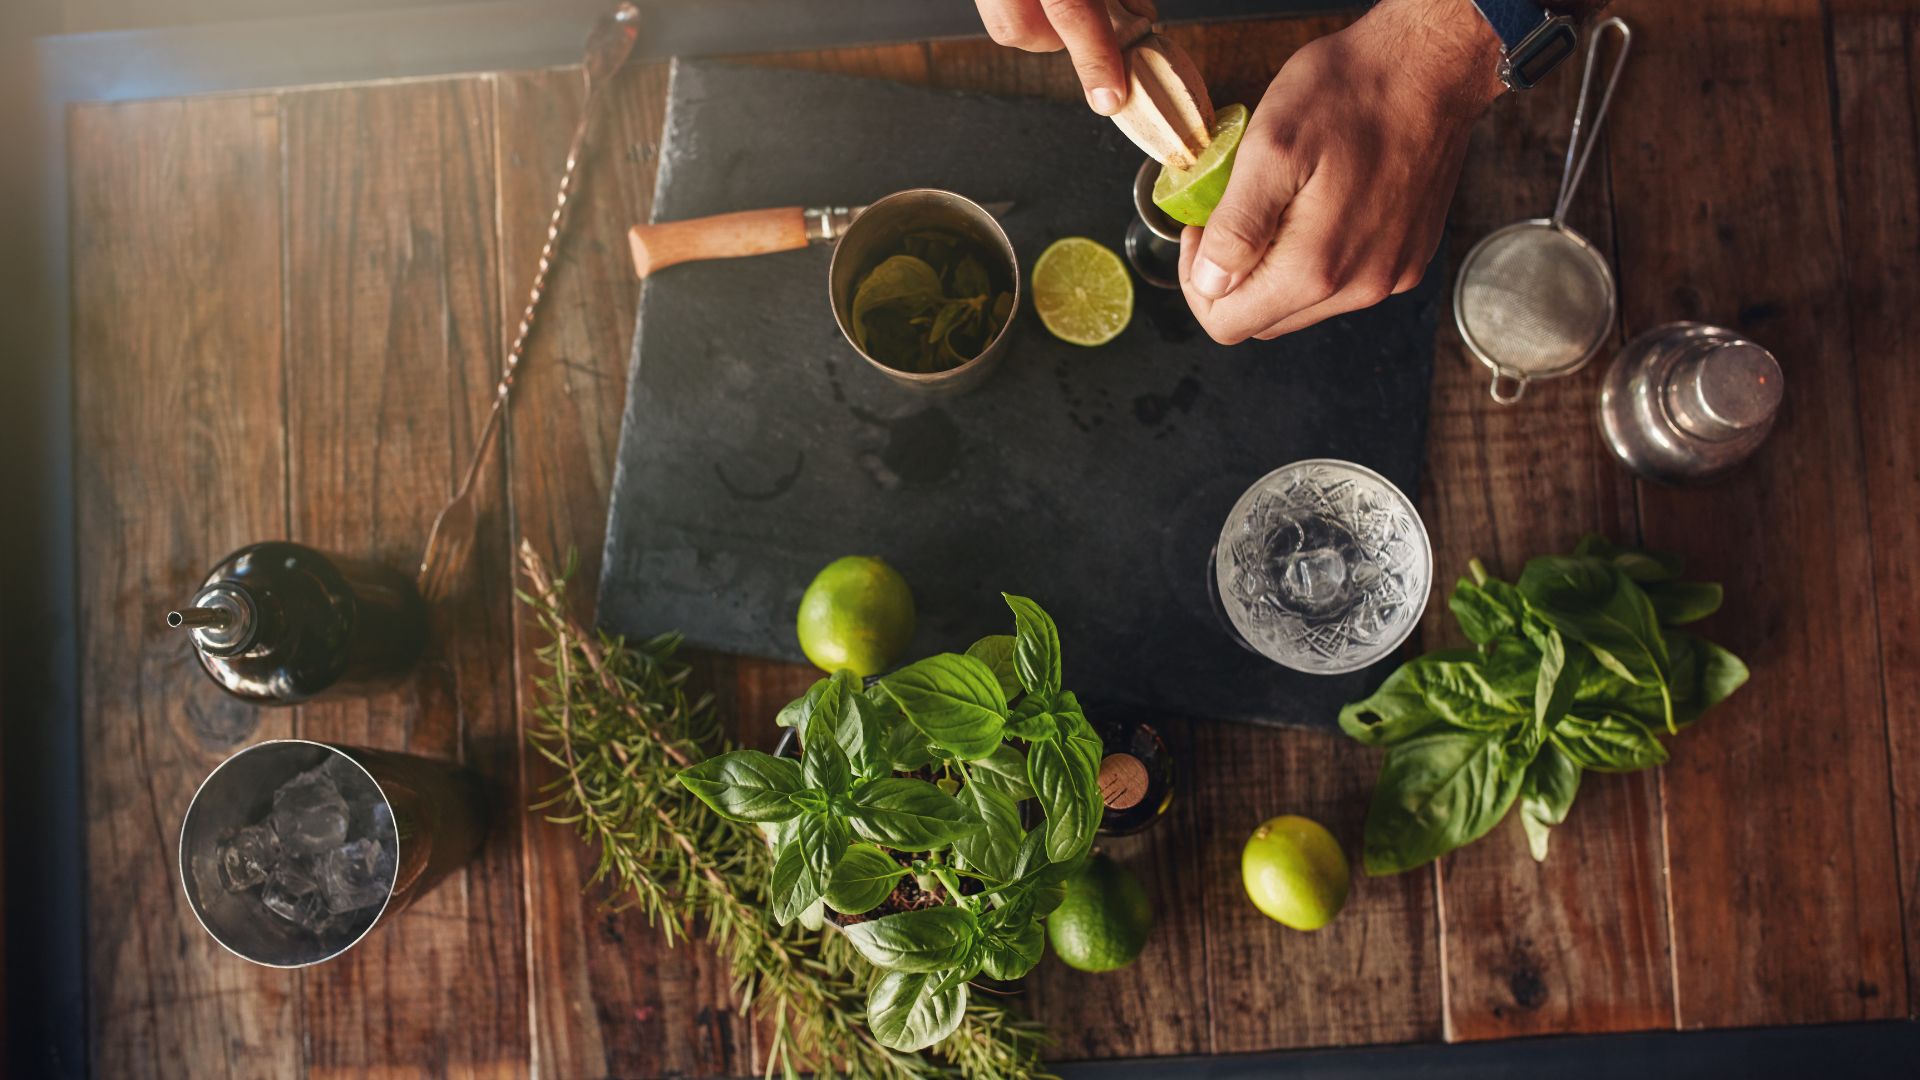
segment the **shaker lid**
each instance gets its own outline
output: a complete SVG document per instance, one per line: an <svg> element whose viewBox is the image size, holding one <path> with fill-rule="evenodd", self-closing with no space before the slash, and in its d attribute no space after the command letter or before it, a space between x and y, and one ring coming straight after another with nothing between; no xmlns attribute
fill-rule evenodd
<svg viewBox="0 0 1920 1080"><path fill-rule="evenodd" d="M1668 382L1665 396L1668 410L1676 427L1696 437L1711 441L1726 441L1768 426L1781 404L1785 382L1778 362L1769 351L1752 342L1738 339L1700 351L1677 364Z"/></svg>

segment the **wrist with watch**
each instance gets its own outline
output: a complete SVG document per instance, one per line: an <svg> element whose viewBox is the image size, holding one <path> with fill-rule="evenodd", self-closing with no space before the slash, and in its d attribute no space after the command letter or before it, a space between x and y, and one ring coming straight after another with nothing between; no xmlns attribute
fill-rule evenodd
<svg viewBox="0 0 1920 1080"><path fill-rule="evenodd" d="M1472 0L1475 6L1490 25L1502 44L1503 54L1498 70L1499 79L1511 90L1525 90L1534 87L1554 68L1574 52L1578 41L1577 23L1571 16L1551 13L1533 0Z"/></svg>

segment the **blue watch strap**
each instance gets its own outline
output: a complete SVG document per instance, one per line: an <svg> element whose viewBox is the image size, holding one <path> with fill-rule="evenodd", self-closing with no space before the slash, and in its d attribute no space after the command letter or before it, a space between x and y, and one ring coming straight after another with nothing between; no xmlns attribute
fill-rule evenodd
<svg viewBox="0 0 1920 1080"><path fill-rule="evenodd" d="M1540 5L1529 0L1473 0L1476 6L1492 27L1505 49L1510 51L1547 18L1546 12Z"/></svg>

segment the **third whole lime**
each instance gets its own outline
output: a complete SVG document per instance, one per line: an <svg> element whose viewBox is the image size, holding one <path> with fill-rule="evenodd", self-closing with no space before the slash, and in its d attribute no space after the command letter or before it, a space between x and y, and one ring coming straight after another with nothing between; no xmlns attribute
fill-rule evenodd
<svg viewBox="0 0 1920 1080"><path fill-rule="evenodd" d="M911 590L896 569L875 556L844 556L820 571L802 595L797 620L798 641L809 660L827 672L845 668L862 677L883 673L907 645L915 630L915 608Z"/></svg>
<svg viewBox="0 0 1920 1080"><path fill-rule="evenodd" d="M1095 854L1066 883L1066 897L1047 920L1047 935L1054 951L1067 965L1086 972L1111 971L1131 964L1145 947L1153 925L1153 909L1143 885L1129 870L1104 854Z"/></svg>
<svg viewBox="0 0 1920 1080"><path fill-rule="evenodd" d="M1327 924L1341 911L1347 899L1350 883L1349 864L1337 841L1322 825L1304 817L1285 815L1265 821L1246 842L1241 860L1243 884L1254 905L1270 918L1298 930L1316 930Z"/></svg>

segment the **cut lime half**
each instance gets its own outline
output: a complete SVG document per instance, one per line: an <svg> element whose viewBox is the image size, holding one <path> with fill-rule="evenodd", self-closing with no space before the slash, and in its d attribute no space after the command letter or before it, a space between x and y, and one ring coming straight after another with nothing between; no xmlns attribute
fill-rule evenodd
<svg viewBox="0 0 1920 1080"><path fill-rule="evenodd" d="M1171 217L1185 224L1204 226L1223 195L1246 124L1249 113L1243 105L1236 104L1217 109L1211 142L1189 170L1163 165L1153 190L1153 202Z"/></svg>
<svg viewBox="0 0 1920 1080"><path fill-rule="evenodd" d="M1035 309L1046 328L1059 339L1082 346L1100 346L1118 336L1130 322L1134 297L1131 275L1119 254L1086 237L1067 237L1056 241L1043 251L1033 268L1031 280Z"/></svg>

